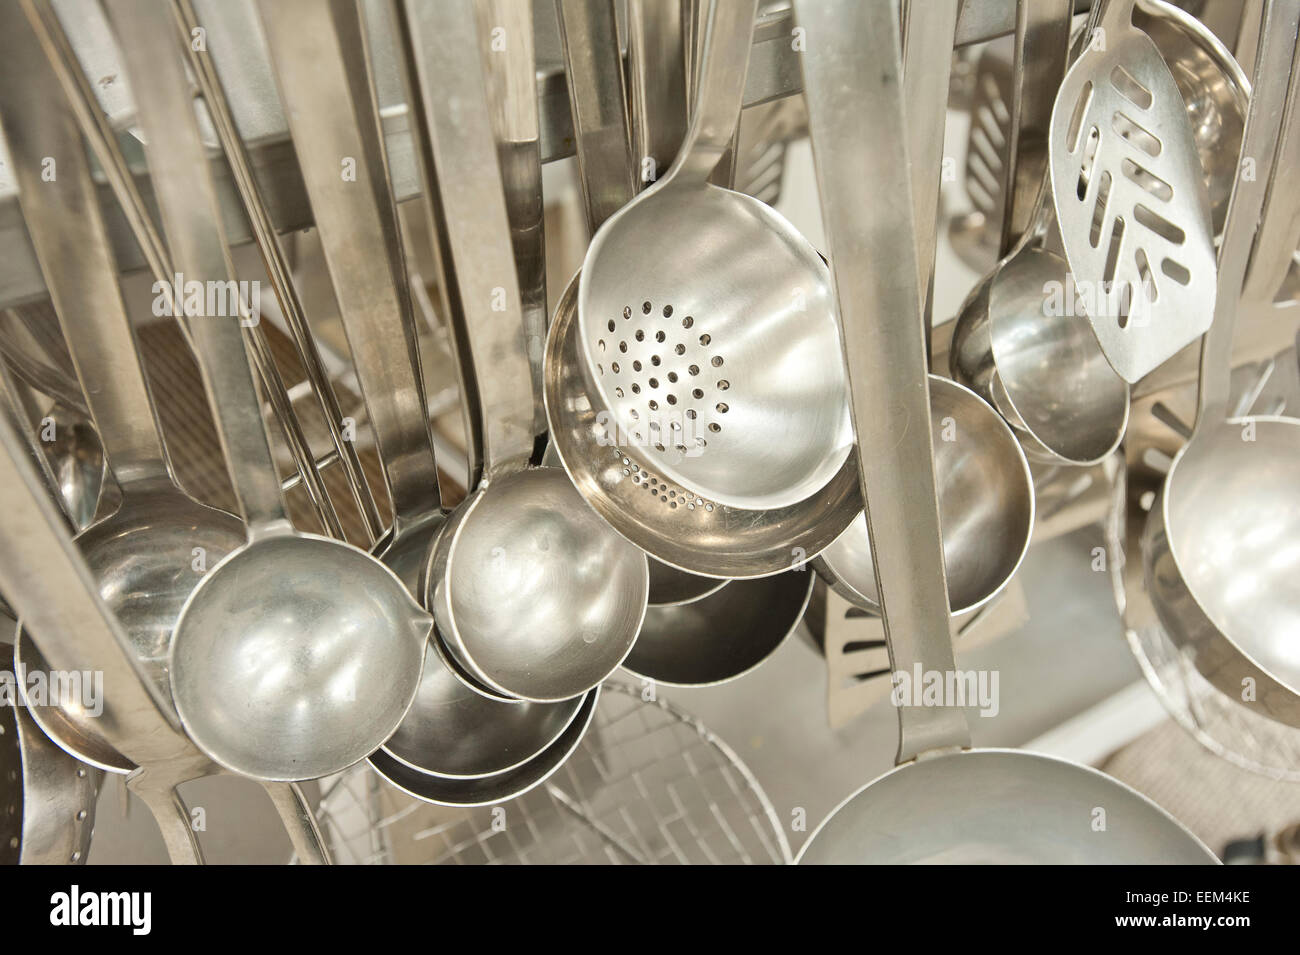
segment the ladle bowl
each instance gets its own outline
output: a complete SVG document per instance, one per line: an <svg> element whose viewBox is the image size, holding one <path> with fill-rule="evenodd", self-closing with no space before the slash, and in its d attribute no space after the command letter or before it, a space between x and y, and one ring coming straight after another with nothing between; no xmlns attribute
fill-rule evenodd
<svg viewBox="0 0 1300 955"><path fill-rule="evenodd" d="M651 607L676 606L705 598L726 585L727 581L686 572L652 558L648 560L649 570L649 591L648 602Z"/></svg>
<svg viewBox="0 0 1300 955"><path fill-rule="evenodd" d="M615 670L631 650L645 613L649 577L644 553L610 531L595 512L585 505L562 469L540 468L505 475L480 488L444 525L428 565L424 591L446 648L472 677L499 693L535 702L559 702L585 693Z"/></svg>
<svg viewBox="0 0 1300 955"><path fill-rule="evenodd" d="M1015 750L983 749L920 759L889 771L850 796L815 830L797 856L798 864L1214 864L1218 861L1209 849L1154 803L1136 791L1097 770L1047 756Z"/></svg>
<svg viewBox="0 0 1300 955"><path fill-rule="evenodd" d="M973 291L959 310L949 354L950 373L1000 412L1013 429L1029 457L1041 463L1087 466L1105 458L1117 447L1127 428L1130 401L1128 385L1111 368L1086 320L1080 315L1066 260L1050 250L1029 246L1004 259Z"/></svg>
<svg viewBox="0 0 1300 955"><path fill-rule="evenodd" d="M430 622L392 571L355 547L314 535L286 534L261 537L212 568L181 611L171 652L172 689L178 713L187 732L210 757L227 768L263 780L310 779L342 770L376 750L397 728L410 705L419 682Z"/></svg>
<svg viewBox="0 0 1300 955"><path fill-rule="evenodd" d="M370 764L386 782L417 799L437 805L467 807L499 804L523 794L541 784L559 769L574 751L591 725L600 693L599 686L580 697L578 711L556 740L534 757L508 771L478 778L455 778L432 775L415 770L382 751L374 753L370 759Z"/></svg>
<svg viewBox="0 0 1300 955"><path fill-rule="evenodd" d="M713 686L745 676L769 658L798 626L811 596L815 578L809 567L762 579L728 582L714 593L680 605L650 607L636 644L623 666L628 672L661 685L691 687Z"/></svg>
<svg viewBox="0 0 1300 955"><path fill-rule="evenodd" d="M1160 620L1172 640L1187 652L1198 671L1228 697L1245 702L1278 722L1300 728L1300 602L1294 598L1300 567L1300 510L1295 507L1297 475L1300 471L1300 420L1282 417L1257 417L1198 428L1196 436L1175 458L1162 491L1151 510L1142 535L1147 587Z"/></svg>
<svg viewBox="0 0 1300 955"><path fill-rule="evenodd" d="M476 779L507 772L535 757L553 744L571 723L583 701L583 696L555 704L497 701L471 689L440 659L431 637L426 653L422 678L413 705L394 735L383 745L382 753L417 772L453 779Z"/></svg>
<svg viewBox="0 0 1300 955"><path fill-rule="evenodd" d="M970 389L933 374L929 377L934 458L951 612L957 615L978 608L996 596L1015 574L1029 546L1034 522L1034 489L1026 457L1005 422ZM815 564L831 586L847 600L876 614L880 611L874 564L865 515L861 511L850 527L822 552Z"/></svg>
<svg viewBox="0 0 1300 955"><path fill-rule="evenodd" d="M577 307L579 277L575 275L556 306L548 336L544 375L545 397L551 439L564 467L583 498L610 526L654 558L673 567L707 577L748 579L781 573L814 557L837 537L861 510L862 502L854 460L847 457L833 479L816 494L787 507L764 511L735 508L697 495L667 479L652 465L643 448L621 445L600 398L586 383L578 338Z"/></svg>
<svg viewBox="0 0 1300 955"><path fill-rule="evenodd" d="M751 197L707 184L687 185L674 182L650 190L611 217L593 240L584 263L578 298L580 342L590 384L628 438L668 479L707 499L741 508L770 510L807 499L831 481L853 447L844 376L830 295L828 270L816 251L778 213Z"/></svg>

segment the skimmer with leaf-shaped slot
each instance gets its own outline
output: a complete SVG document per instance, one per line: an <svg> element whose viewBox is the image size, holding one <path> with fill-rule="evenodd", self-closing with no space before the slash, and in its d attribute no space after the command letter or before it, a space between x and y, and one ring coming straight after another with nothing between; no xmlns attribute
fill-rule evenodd
<svg viewBox="0 0 1300 955"><path fill-rule="evenodd" d="M1049 163L1054 200L1065 254L1090 322L1107 360L1126 381L1137 381L1206 331L1213 317L1216 283L1215 255L1209 198L1186 109L1174 78L1154 42L1131 22L1135 0L1113 0L1098 4L1090 19L1085 48L1065 77L1057 97L1050 126Z"/></svg>

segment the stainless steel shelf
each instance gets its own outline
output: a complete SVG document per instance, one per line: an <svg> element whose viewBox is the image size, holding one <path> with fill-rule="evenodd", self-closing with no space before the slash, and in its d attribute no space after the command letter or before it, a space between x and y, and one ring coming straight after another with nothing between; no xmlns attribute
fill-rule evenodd
<svg viewBox="0 0 1300 955"><path fill-rule="evenodd" d="M224 81L236 123L247 141L253 164L277 230L283 233L311 226L312 217L285 121L277 100L257 17L248 0L196 2L207 31L206 41ZM129 131L135 109L117 66L117 51L93 0L57 0L56 7L108 116L118 126L142 192L150 203L152 195L142 155ZM377 5L367 3L378 91L395 189L399 202L419 195L407 114L396 62L394 38ZM534 4L542 155L545 163L572 156L574 149L569 103L553 6L544 0ZM744 105L753 106L802 92L800 58L792 43L794 24L789 8L765 13L756 25ZM44 298L47 292L19 210L11 169L0 164L0 308ZM1015 0L964 0L957 28L957 47L1008 35L1014 28ZM126 273L144 267L144 261L106 183L101 185L100 199L120 268ZM233 245L252 242L252 234L222 156L213 149L226 232ZM1091 0L1075 0L1076 12L1087 9ZM8 156L0 140L0 157Z"/></svg>

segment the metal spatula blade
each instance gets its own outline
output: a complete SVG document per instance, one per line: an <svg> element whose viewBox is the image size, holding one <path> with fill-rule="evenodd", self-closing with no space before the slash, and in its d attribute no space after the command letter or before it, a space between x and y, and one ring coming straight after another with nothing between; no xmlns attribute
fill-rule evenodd
<svg viewBox="0 0 1300 955"><path fill-rule="evenodd" d="M1134 383L1206 331L1212 321L1216 288L1216 271L1209 199L1187 114L1172 74L1151 39L1131 24L1132 0L1108 3L1099 30L1066 76L1056 100L1050 128L1049 161L1054 200L1064 249L1084 310L1108 361L1125 380Z"/></svg>

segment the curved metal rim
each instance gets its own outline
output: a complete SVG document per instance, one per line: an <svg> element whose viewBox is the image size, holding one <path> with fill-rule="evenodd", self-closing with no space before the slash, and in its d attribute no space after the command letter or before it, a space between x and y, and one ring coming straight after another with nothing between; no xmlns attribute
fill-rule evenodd
<svg viewBox="0 0 1300 955"><path fill-rule="evenodd" d="M1024 450L1014 431L1000 413L974 391L965 385L950 378L930 373L931 385L936 380L959 389L977 401L987 410L991 421L996 419L996 426L1002 429L1011 446L1017 449L1022 471L1026 484L1029 507L1026 535L1014 564L997 586L979 600L961 608L949 608L950 616L955 617L980 609L999 596L1018 572L1032 543L1037 513L1033 476ZM876 616L880 615L880 603L863 594L837 574L824 552L816 558L815 563L828 585L838 594L856 607Z"/></svg>
<svg viewBox="0 0 1300 955"><path fill-rule="evenodd" d="M704 580L711 582L708 588L697 595L678 600L662 601L654 601L648 596L647 602L649 607L660 607L664 608L687 605L707 598L715 594L730 582L732 578L721 578L709 577L679 568L647 555L647 559L668 568L672 572Z"/></svg>
<svg viewBox="0 0 1300 955"><path fill-rule="evenodd" d="M1169 502L1168 488L1188 448L1194 446L1195 434L1180 450L1173 459L1160 492L1158 511L1168 543L1170 556L1178 570L1180 586L1194 604L1199 614L1213 629L1217 640L1231 647L1236 654L1251 667L1271 680L1278 688L1288 692L1300 704L1300 689L1261 664L1235 640L1231 637L1206 609L1196 590L1183 572L1184 563L1179 558L1175 535L1171 532L1172 524L1168 510ZM1300 419L1282 415L1251 415L1224 420L1223 427L1248 420L1278 424L1293 428L1300 429ZM1176 642L1180 642L1166 625L1166 633ZM1288 725L1293 725L1270 715L1275 721ZM1160 621L1164 624L1164 613Z"/></svg>
<svg viewBox="0 0 1300 955"><path fill-rule="evenodd" d="M1012 748L974 748L922 758L929 762L990 754L1008 755L1054 764L1097 777L1105 784L1134 796L1150 809L1181 830L1189 842L1195 845L1215 864L1223 864L1203 841L1182 823L1147 796L1125 783L1093 767L1055 756ZM851 802L863 793L886 778L911 769L919 764L915 760L891 768L855 790L835 806L818 825L801 846L795 857L794 865L802 865L807 852L828 824Z"/></svg>
<svg viewBox="0 0 1300 955"><path fill-rule="evenodd" d="M177 638L183 631L183 625L198 596L224 566L245 554L263 540L291 539L321 542L344 548L363 556L386 574L408 599L411 606L427 614L423 607L410 594L405 585L391 569L368 552L347 542L291 528L247 543L231 551L209 570L190 595L178 616L167 658L169 674L175 675ZM308 776L275 774L271 776L247 772L224 761L205 745L200 734L195 734L193 724L187 719L181 699L175 692L174 679L172 700L185 733L199 750L216 764L233 773L262 782L299 782L343 771L367 758L369 751L342 766ZM413 704L423 668L424 650L422 645L414 669L415 677L410 695L398 716L382 733L383 740L387 740L396 730ZM430 637L434 623L430 614Z"/></svg>
<svg viewBox="0 0 1300 955"><path fill-rule="evenodd" d="M588 692L574 719L556 742L536 756L510 772L476 780L454 779L432 776L414 771L390 760L380 750L368 757L369 764L386 783L416 799L436 805L466 808L495 805L525 794L545 782L562 766L577 748L592 722L601 689L599 685ZM476 789L475 794L455 795L458 789ZM484 783L493 783L497 787L483 791ZM525 770L533 769L536 778L529 778ZM434 796L432 787L440 787L442 791Z"/></svg>
<svg viewBox="0 0 1300 955"><path fill-rule="evenodd" d="M643 558L639 605L641 610L625 641L626 645L615 664L586 690L564 696L545 697L505 685L486 672L466 646L462 638L450 592L451 566L463 531L473 513L499 483L483 485L457 509L444 525L428 564L429 570L426 586L442 587L441 599L429 602L445 613L448 623L445 631L435 625L434 638L441 640L441 649L454 656L462 669L453 672L469 671L470 676L491 690L521 701L540 703L559 703L582 695L597 687L620 667L634 646L647 610L646 596L649 588L648 567ZM547 468L531 468L507 476L506 480L520 478L533 471L540 472L556 470Z"/></svg>
<svg viewBox="0 0 1300 955"><path fill-rule="evenodd" d="M119 762L109 762L105 757L106 753L93 754L75 742L70 742L63 727L74 725L69 723L52 723L44 714L45 707L31 706L27 698L27 690L20 680L17 685L29 714L37 725L50 739L53 743L70 756L95 768L118 775L128 775L136 769L136 765L102 739L98 740L106 751L110 751L118 757ZM15 624L14 665L25 667L29 665L23 658L22 650L31 639L20 624Z"/></svg>
<svg viewBox="0 0 1300 955"><path fill-rule="evenodd" d="M753 672L768 661L798 627L802 621L812 594L816 578L815 572L807 569L802 571L789 571L785 573L802 573L807 576L808 582L797 612L793 617L789 626L761 657L744 669L725 677L710 681L685 683L662 679L643 671L639 671L624 663L623 670L638 678L650 681L657 685L678 688L704 688L722 685L736 680ZM708 600L707 596L701 600Z"/></svg>

